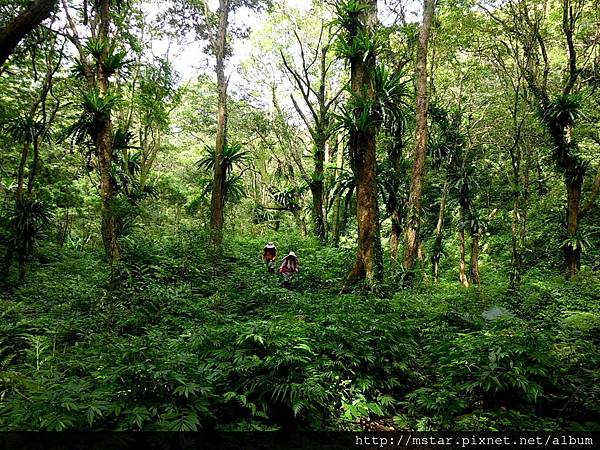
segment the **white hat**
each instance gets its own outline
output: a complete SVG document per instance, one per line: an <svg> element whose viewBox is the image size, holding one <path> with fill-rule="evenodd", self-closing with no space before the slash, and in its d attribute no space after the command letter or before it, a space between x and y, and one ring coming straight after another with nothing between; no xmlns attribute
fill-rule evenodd
<svg viewBox="0 0 600 450"><path fill-rule="evenodd" d="M275 244L274 246L273 242L270 242L264 247L269 248L275 248Z"/></svg>
<svg viewBox="0 0 600 450"><path fill-rule="evenodd" d="M296 256L295 252L291 251L290 251L288 255L289 256L291 256L296 257Z"/></svg>

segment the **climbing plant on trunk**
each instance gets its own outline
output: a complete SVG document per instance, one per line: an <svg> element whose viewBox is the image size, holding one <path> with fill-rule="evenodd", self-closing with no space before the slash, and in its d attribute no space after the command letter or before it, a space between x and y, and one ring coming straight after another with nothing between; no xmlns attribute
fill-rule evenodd
<svg viewBox="0 0 600 450"><path fill-rule="evenodd" d="M119 101L119 96L111 87L111 77L126 64L126 54L116 49L111 31L112 13L112 2L108 0L100 0L91 4L82 2L84 25L89 25L89 37L85 40L79 33L81 29L71 15L67 1L62 0L70 31L68 38L75 46L79 57L74 72L83 79L84 85L81 104L82 114L79 120L72 128L73 133L81 137L88 136L94 149L100 178L101 216L101 231L106 257L112 269L119 263L121 253L117 233L117 219L113 207L113 202L117 194L113 174L113 134L112 111Z"/></svg>
<svg viewBox="0 0 600 450"><path fill-rule="evenodd" d="M355 175L356 186L358 237L356 261L347 279L346 288L361 279L365 279L372 285L383 277L383 266L378 215L376 139L379 125L376 120L374 108L376 96L374 82L374 73L376 66L376 57L380 44L377 32L377 0L349 0L337 4L337 21L341 25L343 32L338 41L338 52L350 62L350 98L343 112L342 121L348 133L350 164Z"/></svg>

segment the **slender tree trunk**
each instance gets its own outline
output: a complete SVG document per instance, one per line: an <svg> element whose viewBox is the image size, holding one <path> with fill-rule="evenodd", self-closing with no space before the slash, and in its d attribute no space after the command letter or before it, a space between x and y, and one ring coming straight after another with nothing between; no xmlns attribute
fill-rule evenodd
<svg viewBox="0 0 600 450"><path fill-rule="evenodd" d="M340 230L340 235L345 233L347 228L348 220L352 205L352 200L355 193L355 188L351 187L346 194L344 199L343 206L341 221Z"/></svg>
<svg viewBox="0 0 600 450"><path fill-rule="evenodd" d="M106 256L112 271L120 260L120 249L118 244L116 219L113 208L113 201L116 194L112 176L113 148L112 123L110 112L98 117L98 126L93 137L98 156L100 176L102 231L103 242ZM110 24L110 0L102 0L99 7L99 38L108 42ZM107 96L109 88L109 76L104 72L103 62L108 55L108 48L106 48L100 59L97 70L97 85L101 96Z"/></svg>
<svg viewBox="0 0 600 450"><path fill-rule="evenodd" d="M510 289L513 291L517 291L520 287L522 267L522 255L519 243L521 217L520 194L517 190L514 194L513 209L511 228L512 260L512 269L510 277Z"/></svg>
<svg viewBox="0 0 600 450"><path fill-rule="evenodd" d="M65 209L64 221L63 224L59 229L59 242L61 247L64 246L67 237L69 233L69 221L70 223L69 209L67 206Z"/></svg>
<svg viewBox="0 0 600 450"><path fill-rule="evenodd" d="M519 234L520 246L522 253L525 251L527 235L528 225L529 198L530 194L530 181L531 159L531 155L529 149L525 154L525 168L523 176L524 182L522 209L521 225Z"/></svg>
<svg viewBox="0 0 600 450"><path fill-rule="evenodd" d="M300 232L302 237L306 237L307 235L307 230L306 223L300 211L301 210L293 210L292 212L296 225Z"/></svg>
<svg viewBox="0 0 600 450"><path fill-rule="evenodd" d="M426 252L425 247L423 242L420 242L417 253L417 259L419 263L421 269L424 269L425 262L426 256ZM428 279L428 275L425 271L423 275L425 281L429 280Z"/></svg>
<svg viewBox="0 0 600 450"><path fill-rule="evenodd" d="M26 256L23 252L19 252L18 258L19 264L19 283L20 283L24 282L26 275Z"/></svg>
<svg viewBox="0 0 600 450"><path fill-rule="evenodd" d="M227 144L227 121L228 117L227 104L227 95L228 81L225 76L224 69L229 9L229 0L220 0L218 14L219 22L217 34L215 42L216 68L218 91L217 130L215 149L215 162L214 169L213 188L211 198L211 241L213 245L220 246L223 236L226 172L223 159L224 151Z"/></svg>
<svg viewBox="0 0 600 450"><path fill-rule="evenodd" d="M390 247L390 254L393 266L396 266L398 257L398 253L400 238L402 234L402 228L401 224L402 220L401 213L396 205L393 210L391 217L391 227L389 243Z"/></svg>
<svg viewBox="0 0 600 450"><path fill-rule="evenodd" d="M529 162L527 158L523 175L521 174L520 165L520 161L515 166L514 182L516 186L523 186L523 189L517 188L513 194L513 209L511 223L511 262L512 268L510 276L510 290L516 292L520 287L523 268L523 257L524 253L527 228L527 206L529 187ZM521 158L519 153L519 159Z"/></svg>
<svg viewBox="0 0 600 450"><path fill-rule="evenodd" d="M33 191L34 183L40 163L39 146L39 136L35 136L33 143L33 157L31 169L28 176L27 190L29 195L31 195Z"/></svg>
<svg viewBox="0 0 600 450"><path fill-rule="evenodd" d="M480 285L479 257L480 251L479 241L480 243L480 233L478 229L477 231L473 232L471 239L472 240L471 244L471 277L473 284Z"/></svg>
<svg viewBox="0 0 600 450"><path fill-rule="evenodd" d="M326 244L327 240L326 229L326 224L324 216L324 163L326 143L327 141L322 135L315 141L315 150L314 163L315 161L314 175L310 185L313 202L313 213L315 229L315 234L321 244Z"/></svg>
<svg viewBox="0 0 600 450"><path fill-rule="evenodd" d="M460 250L459 273L459 277L461 286L465 287L469 287L470 285L466 269L466 261L465 240L465 236L464 229L462 226L459 230L459 242Z"/></svg>
<svg viewBox="0 0 600 450"><path fill-rule="evenodd" d="M446 204L449 190L448 181L445 181L442 192L442 195L435 232L435 239L432 257L431 256L433 278L435 282L439 282L439 265L442 252L443 230L445 216Z"/></svg>
<svg viewBox="0 0 600 450"><path fill-rule="evenodd" d="M143 147L140 168L140 187L143 188L145 187L152 168L157 155L161 148L161 132L160 130L156 132L157 136L155 140L153 140L152 146L149 150L146 143Z"/></svg>
<svg viewBox="0 0 600 450"><path fill-rule="evenodd" d="M351 209L351 204L354 193L354 187L351 187L347 192L343 199L340 198L339 214L338 222L338 233L337 242L336 246L339 246L339 241L341 237L346 231L347 226L348 222L348 216Z"/></svg>
<svg viewBox="0 0 600 450"><path fill-rule="evenodd" d="M394 191L390 196L388 204L388 211L391 211L391 229L389 242L392 264L395 268L398 258L398 250L402 232L402 213L400 209L401 202L398 196L400 180L402 175L402 169L401 165L404 142L401 131L398 131L393 145L388 153L388 157L393 165L395 179L393 183Z"/></svg>
<svg viewBox="0 0 600 450"><path fill-rule="evenodd" d="M315 226L315 233L318 239L321 244L326 244L327 240L325 220L323 210L324 212L323 198L324 200L324 186L322 181L316 181L311 184L311 190L313 197L313 211Z"/></svg>
<svg viewBox="0 0 600 450"><path fill-rule="evenodd" d="M0 30L0 66L2 66L13 52L20 41L50 16L53 10L57 4L59 0L37 0L29 3L27 8Z"/></svg>
<svg viewBox="0 0 600 450"><path fill-rule="evenodd" d="M118 262L120 258L120 251L117 239L117 229L116 220L113 209L113 200L115 196L113 181L111 174L112 160L112 125L109 118L101 127L95 139L95 144L97 149L99 162L101 199L102 233L104 247L106 256L111 266L114 267Z"/></svg>
<svg viewBox="0 0 600 450"><path fill-rule="evenodd" d="M368 283L372 284L383 277L383 264L378 215L376 174L377 176L376 142L377 129L373 123L361 130L351 129L349 143L351 159L356 182L358 240L357 256L354 266L348 276L344 291L360 279L366 279ZM373 99L375 94L373 87L372 75L376 62L376 54L370 53L365 56L351 58L351 88L353 93L358 96L365 96L369 99ZM362 30L355 29L351 38L356 38L359 32L372 36L377 24L377 0L364 0L366 9L361 12L360 26Z"/></svg>
<svg viewBox="0 0 600 450"><path fill-rule="evenodd" d="M335 247L339 246L339 242L342 228L342 202L341 200L342 196L339 192L335 197L333 204L333 219L332 242ZM340 179L343 172L344 154L343 147L338 141L336 159L336 167L335 171L337 183Z"/></svg>
<svg viewBox="0 0 600 450"><path fill-rule="evenodd" d="M580 215L580 203L583 180L583 178L574 177L574 178L566 181L567 195L567 234L569 242L564 246L566 270L566 275L569 279L576 275L580 269L581 249L580 245L574 246L569 240L576 239L579 227Z"/></svg>
<svg viewBox="0 0 600 450"><path fill-rule="evenodd" d="M18 203L22 199L24 187L24 173L26 164L28 159L31 143L27 140L22 147L21 156L17 172L17 180L16 199Z"/></svg>
<svg viewBox="0 0 600 450"><path fill-rule="evenodd" d="M435 0L424 0L424 6L423 23L419 35L417 51L415 75L416 87L416 138L415 151L409 197L407 219L405 231L404 267L409 270L413 269L419 246L419 233L420 227L422 195L425 170L425 158L427 150L427 141L428 137L427 122L428 97L427 90L427 54L429 38L435 7Z"/></svg>
<svg viewBox="0 0 600 450"><path fill-rule="evenodd" d="M545 195L548 191L543 178L542 168L540 163L541 159L539 152L536 148L535 165L536 163L536 176L537 192L540 197Z"/></svg>

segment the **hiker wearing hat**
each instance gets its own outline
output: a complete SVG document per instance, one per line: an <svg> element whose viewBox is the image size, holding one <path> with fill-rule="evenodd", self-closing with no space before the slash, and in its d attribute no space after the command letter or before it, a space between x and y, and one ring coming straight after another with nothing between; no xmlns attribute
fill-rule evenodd
<svg viewBox="0 0 600 450"><path fill-rule="evenodd" d="M263 249L263 261L266 263L268 272L271 273L275 273L275 263L277 255L277 249L273 242L269 242Z"/></svg>
<svg viewBox="0 0 600 450"><path fill-rule="evenodd" d="M279 272L284 276L283 285L289 287L291 279L295 274L299 272L299 265L297 255L291 250L288 255L284 258L280 267Z"/></svg>

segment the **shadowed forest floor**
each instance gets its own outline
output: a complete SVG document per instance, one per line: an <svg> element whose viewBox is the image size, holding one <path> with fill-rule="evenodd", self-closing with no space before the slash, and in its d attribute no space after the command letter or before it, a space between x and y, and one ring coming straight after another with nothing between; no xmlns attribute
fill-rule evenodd
<svg viewBox="0 0 600 450"><path fill-rule="evenodd" d="M375 294L337 295L354 257L351 250L316 247L311 241L276 236L281 253L293 249L300 257L301 272L292 289L283 289L279 275L268 274L259 258L264 239L236 239L227 242L216 264L211 264L204 239L181 233L178 238L155 242L141 237L127 240L122 274L111 293L106 289L108 274L99 254L46 245L25 284L3 295L1 317L0 428L5 430L168 429L271 430L275 429L360 430L362 419L370 418L376 429L437 430L524 430L593 429L599 420L598 345L600 290L598 275L583 273L572 283L540 271L526 275L520 297L511 296L498 272L486 272L481 288L462 289L455 280L444 279L438 284L423 282L402 290L391 272Z"/></svg>

